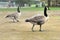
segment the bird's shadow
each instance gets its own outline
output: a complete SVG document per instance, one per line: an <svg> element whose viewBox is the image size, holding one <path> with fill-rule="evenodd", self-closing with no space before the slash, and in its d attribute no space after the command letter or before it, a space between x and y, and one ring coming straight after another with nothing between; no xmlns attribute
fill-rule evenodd
<svg viewBox="0 0 60 40"><path fill-rule="evenodd" d="M7 21L8 22L4 22L0 24L0 25L2 24L6 24L9 23L7 24L16 23L21 23L19 22Z"/></svg>
<svg viewBox="0 0 60 40"><path fill-rule="evenodd" d="M49 32L47 30L37 31L39 30L35 30L33 31L20 31L23 32Z"/></svg>
<svg viewBox="0 0 60 40"><path fill-rule="evenodd" d="M58 32L60 31L50 30L44 30L38 31L40 30L36 30L32 31L22 31L25 32L41 32L39 33L43 32L41 33L50 32Z"/></svg>

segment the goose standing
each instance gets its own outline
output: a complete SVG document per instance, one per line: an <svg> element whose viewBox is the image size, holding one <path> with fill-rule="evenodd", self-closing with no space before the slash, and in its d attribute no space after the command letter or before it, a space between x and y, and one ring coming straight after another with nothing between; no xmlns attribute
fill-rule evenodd
<svg viewBox="0 0 60 40"><path fill-rule="evenodd" d="M21 13L19 9L19 7L18 5L17 12L15 13L13 13L6 16L6 18L11 18L13 21L14 23L15 21L19 22L18 18L21 16Z"/></svg>
<svg viewBox="0 0 60 40"><path fill-rule="evenodd" d="M40 30L38 31L41 31L41 27L43 23L44 24L48 19L49 18L47 14L47 7L45 5L44 10L44 16L40 15L37 15L32 17L25 20L27 22L29 22L33 24L32 29L33 32L34 30L33 29L35 25L40 25Z"/></svg>

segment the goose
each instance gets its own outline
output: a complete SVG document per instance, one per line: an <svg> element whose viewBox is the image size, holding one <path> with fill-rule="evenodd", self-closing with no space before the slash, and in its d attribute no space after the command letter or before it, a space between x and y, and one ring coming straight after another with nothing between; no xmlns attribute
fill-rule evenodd
<svg viewBox="0 0 60 40"><path fill-rule="evenodd" d="M49 17L47 13L47 7L45 5L44 10L44 15L43 16L41 15L36 15L25 20L25 22L29 22L33 24L32 29L33 33L34 31L33 29L35 25L40 25L40 27L39 31L42 31L41 28L43 24L47 21Z"/></svg>
<svg viewBox="0 0 60 40"><path fill-rule="evenodd" d="M21 13L19 9L19 7L18 5L17 12L10 14L9 14L4 18L9 18L13 20L13 22L16 22L14 21L19 22L18 18L21 16Z"/></svg>

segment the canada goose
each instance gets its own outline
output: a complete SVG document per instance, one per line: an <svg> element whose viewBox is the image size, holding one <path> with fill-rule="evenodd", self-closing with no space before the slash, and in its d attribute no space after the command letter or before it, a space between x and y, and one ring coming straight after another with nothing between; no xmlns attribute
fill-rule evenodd
<svg viewBox="0 0 60 40"><path fill-rule="evenodd" d="M20 17L21 13L19 9L19 7L18 5L17 12L15 13L13 13L6 16L6 18L11 18L13 21L14 23L15 21L19 22L18 18Z"/></svg>
<svg viewBox="0 0 60 40"><path fill-rule="evenodd" d="M44 10L44 16L40 15L37 15L32 17L25 20L27 22L29 22L33 24L32 29L33 32L34 30L33 29L35 25L40 25L40 30L38 31L41 31L41 27L43 23L44 24L48 19L49 18L47 14L47 7L45 5Z"/></svg>

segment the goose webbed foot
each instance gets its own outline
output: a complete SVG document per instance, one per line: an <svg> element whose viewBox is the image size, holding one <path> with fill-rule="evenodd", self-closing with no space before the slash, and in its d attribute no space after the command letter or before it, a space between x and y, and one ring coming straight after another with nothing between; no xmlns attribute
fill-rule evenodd
<svg viewBox="0 0 60 40"><path fill-rule="evenodd" d="M15 23L15 21L12 22Z"/></svg>
<svg viewBox="0 0 60 40"><path fill-rule="evenodd" d="M41 31L43 30L38 30Z"/></svg>
<svg viewBox="0 0 60 40"><path fill-rule="evenodd" d="M19 20L16 21L19 22Z"/></svg>
<svg viewBox="0 0 60 40"><path fill-rule="evenodd" d="M31 31L34 32L34 30Z"/></svg>

